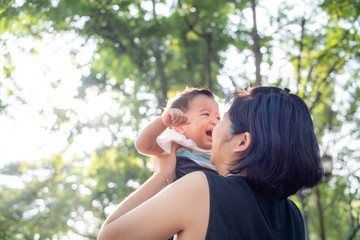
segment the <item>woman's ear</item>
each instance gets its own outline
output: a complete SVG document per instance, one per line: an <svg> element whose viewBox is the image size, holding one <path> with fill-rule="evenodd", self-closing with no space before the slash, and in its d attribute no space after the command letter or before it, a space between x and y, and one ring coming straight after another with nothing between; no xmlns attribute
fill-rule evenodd
<svg viewBox="0 0 360 240"><path fill-rule="evenodd" d="M233 141L234 139L233 151L236 153L240 153L244 152L250 147L251 141L251 136L249 132L244 132L246 133L243 133L235 135Z"/></svg>

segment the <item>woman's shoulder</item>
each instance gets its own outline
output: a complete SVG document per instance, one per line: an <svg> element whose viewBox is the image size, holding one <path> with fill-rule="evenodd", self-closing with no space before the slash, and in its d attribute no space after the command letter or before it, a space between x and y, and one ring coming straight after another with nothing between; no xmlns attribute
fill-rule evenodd
<svg viewBox="0 0 360 240"><path fill-rule="evenodd" d="M198 187L207 187L214 182L221 184L223 182L228 182L229 178L210 171L202 170L204 171L196 171L189 174L184 177L189 178L189 182L194 182L198 183Z"/></svg>
<svg viewBox="0 0 360 240"><path fill-rule="evenodd" d="M175 183L177 182L185 184L185 185L190 183L192 184L188 186L196 186L198 187L207 185L207 177L205 173L204 172L206 171L195 171L186 175L175 182ZM216 175L215 173L214 175Z"/></svg>
<svg viewBox="0 0 360 240"><path fill-rule="evenodd" d="M209 196L209 179L208 179L206 174L204 173L207 171L196 171L188 174L182 177L173 183L171 187L176 189L176 191L185 192L187 197L192 196L196 197L200 194L204 194L205 196Z"/></svg>
<svg viewBox="0 0 360 240"><path fill-rule="evenodd" d="M173 189L171 198L174 199L175 204L171 203L172 211L180 213L176 215L177 220L181 225L181 239L186 239L190 238L195 239L205 239L207 227L208 227L210 206L209 186L206 177L204 173L200 171L196 171L188 174L173 183L169 188L169 190Z"/></svg>

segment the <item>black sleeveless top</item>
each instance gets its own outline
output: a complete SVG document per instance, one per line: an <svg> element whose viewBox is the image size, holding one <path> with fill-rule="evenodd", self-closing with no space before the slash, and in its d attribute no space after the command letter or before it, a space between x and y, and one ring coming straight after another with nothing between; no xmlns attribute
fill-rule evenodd
<svg viewBox="0 0 360 240"><path fill-rule="evenodd" d="M186 157L180 156L176 156L176 169L175 167L176 173L176 179L174 180L177 180L186 175L192 172L199 171L208 171L217 174L217 171L213 170L214 169L207 168L198 164L194 161Z"/></svg>
<svg viewBox="0 0 360 240"><path fill-rule="evenodd" d="M209 223L206 236L206 240L305 240L305 234L302 216L298 208L291 200L267 197L261 196L252 190L243 177L235 176L224 177L208 172L204 172L208 180L210 195L210 210Z"/></svg>

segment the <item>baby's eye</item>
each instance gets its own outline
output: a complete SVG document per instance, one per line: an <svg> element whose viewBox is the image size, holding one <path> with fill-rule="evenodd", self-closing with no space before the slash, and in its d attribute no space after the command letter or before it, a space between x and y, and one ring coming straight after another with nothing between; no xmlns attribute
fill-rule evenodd
<svg viewBox="0 0 360 240"><path fill-rule="evenodd" d="M206 116L210 116L210 114L208 113L204 113L201 115Z"/></svg>

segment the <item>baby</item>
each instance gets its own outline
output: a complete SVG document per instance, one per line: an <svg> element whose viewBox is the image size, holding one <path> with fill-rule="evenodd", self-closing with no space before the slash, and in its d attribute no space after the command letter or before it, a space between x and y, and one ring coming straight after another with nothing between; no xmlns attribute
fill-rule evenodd
<svg viewBox="0 0 360 240"><path fill-rule="evenodd" d="M157 156L161 154L170 154L172 142L175 142L181 146L176 153L176 180L192 171L204 170L216 172L215 167L210 163L210 159L212 144L212 131L220 119L219 108L212 92L206 89L200 88L187 88L168 101L167 105L163 114L147 126L138 136L135 142L136 149L141 153L146 155Z"/></svg>

